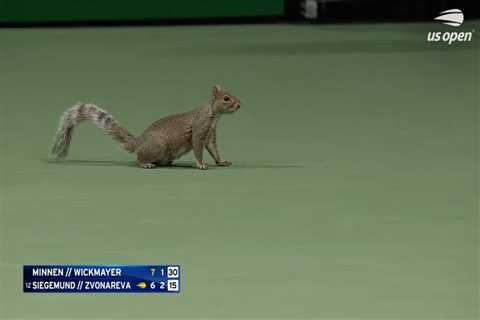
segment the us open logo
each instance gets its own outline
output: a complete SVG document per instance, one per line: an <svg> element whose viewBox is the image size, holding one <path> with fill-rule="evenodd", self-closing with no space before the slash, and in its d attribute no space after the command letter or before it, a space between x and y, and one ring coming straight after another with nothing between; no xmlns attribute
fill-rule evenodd
<svg viewBox="0 0 480 320"><path fill-rule="evenodd" d="M441 41L447 43L450 45L455 42L471 42L474 30L467 32L456 31L434 32L429 32L427 36L427 42L439 42ZM456 27L460 27L464 21L464 17L463 12L459 9L451 9L440 12L438 16L433 19L443 24L450 26Z"/></svg>

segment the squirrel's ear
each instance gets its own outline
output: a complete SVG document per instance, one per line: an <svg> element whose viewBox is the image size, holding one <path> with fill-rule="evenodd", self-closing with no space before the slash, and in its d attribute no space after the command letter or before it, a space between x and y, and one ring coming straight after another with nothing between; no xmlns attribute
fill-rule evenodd
<svg viewBox="0 0 480 320"><path fill-rule="evenodd" d="M213 96L216 97L220 94L221 89L220 84L219 86L218 84L214 86L212 92Z"/></svg>

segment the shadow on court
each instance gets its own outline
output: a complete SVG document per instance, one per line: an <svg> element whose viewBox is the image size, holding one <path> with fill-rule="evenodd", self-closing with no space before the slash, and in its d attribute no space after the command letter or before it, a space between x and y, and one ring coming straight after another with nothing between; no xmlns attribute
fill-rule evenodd
<svg viewBox="0 0 480 320"><path fill-rule="evenodd" d="M135 162L131 161L105 160L84 160L76 159L60 160L42 159L42 161L51 165L72 166L94 166L117 167L131 167L138 168ZM306 166L302 164L286 163L245 163L232 164L228 169L286 169L305 168ZM161 166L154 168L157 169L169 170L182 169L196 169L193 163L185 162L177 162L169 166ZM226 167L219 167L212 164L208 164L208 169L227 169Z"/></svg>

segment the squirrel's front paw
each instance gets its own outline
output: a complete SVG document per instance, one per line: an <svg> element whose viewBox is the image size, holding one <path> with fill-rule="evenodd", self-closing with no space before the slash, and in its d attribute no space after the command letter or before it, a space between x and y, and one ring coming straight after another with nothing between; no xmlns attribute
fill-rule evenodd
<svg viewBox="0 0 480 320"><path fill-rule="evenodd" d="M217 162L218 167L219 166L228 166L232 165L232 162L224 160L223 160L219 162Z"/></svg>
<svg viewBox="0 0 480 320"><path fill-rule="evenodd" d="M207 170L208 168L206 164L201 163L197 163L196 165L198 169L203 170Z"/></svg>

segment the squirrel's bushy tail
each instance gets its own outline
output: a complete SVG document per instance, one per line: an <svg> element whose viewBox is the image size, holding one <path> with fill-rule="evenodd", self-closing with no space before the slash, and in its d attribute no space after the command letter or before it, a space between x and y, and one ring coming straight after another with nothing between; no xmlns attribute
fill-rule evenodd
<svg viewBox="0 0 480 320"><path fill-rule="evenodd" d="M112 136L114 139L122 144L125 150L129 152L134 152L138 140L126 129L120 126L111 114L93 104L78 103L63 113L58 128L54 138L53 145L51 151L51 157L55 159L62 159L67 156L74 128L81 122L85 120L88 120L92 122L106 133Z"/></svg>

